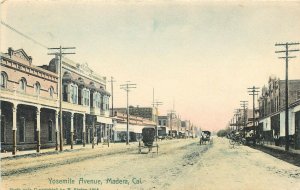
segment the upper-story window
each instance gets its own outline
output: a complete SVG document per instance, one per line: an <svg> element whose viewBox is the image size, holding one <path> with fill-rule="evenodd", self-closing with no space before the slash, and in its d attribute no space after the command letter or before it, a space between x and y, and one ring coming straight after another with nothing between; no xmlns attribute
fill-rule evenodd
<svg viewBox="0 0 300 190"><path fill-rule="evenodd" d="M94 107L99 108L101 107L101 96L99 92L94 92L93 97L94 104L93 105Z"/></svg>
<svg viewBox="0 0 300 190"><path fill-rule="evenodd" d="M36 95L39 95L40 93L41 86L40 85L37 81L34 85L34 91Z"/></svg>
<svg viewBox="0 0 300 190"><path fill-rule="evenodd" d="M54 93L54 88L52 86L49 88L49 93L51 98L52 97L53 99Z"/></svg>
<svg viewBox="0 0 300 190"><path fill-rule="evenodd" d="M88 106L90 105L90 91L89 90L84 88L82 91L82 96L83 102L82 100L83 105Z"/></svg>
<svg viewBox="0 0 300 190"><path fill-rule="evenodd" d="M70 99L71 103L77 104L78 102L78 86L73 84L70 84Z"/></svg>
<svg viewBox="0 0 300 190"><path fill-rule="evenodd" d="M103 105L102 108L104 111L109 109L109 100L108 96L104 95L103 97L102 104Z"/></svg>
<svg viewBox="0 0 300 190"><path fill-rule="evenodd" d="M27 84L25 79L23 77L19 82L19 91L24 92L26 92L26 86Z"/></svg>
<svg viewBox="0 0 300 190"><path fill-rule="evenodd" d="M1 73L1 79L0 83L1 81L1 86L2 88L6 88L7 86L7 77L6 73L2 72Z"/></svg>

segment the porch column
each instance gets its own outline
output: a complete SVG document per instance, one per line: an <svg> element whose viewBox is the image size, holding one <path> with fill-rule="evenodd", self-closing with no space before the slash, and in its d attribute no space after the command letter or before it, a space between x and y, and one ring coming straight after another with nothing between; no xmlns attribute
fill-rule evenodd
<svg viewBox="0 0 300 190"><path fill-rule="evenodd" d="M59 136L58 137L59 130L59 126L58 128L59 124L59 119L58 121L59 116L59 112L60 111L56 110L55 115L55 150L59 150L58 149L59 142L58 144L59 140L58 138Z"/></svg>
<svg viewBox="0 0 300 190"><path fill-rule="evenodd" d="M94 150L95 142L95 131L96 127L95 129L95 123L94 116L92 116L92 139L93 137L92 142L92 147Z"/></svg>
<svg viewBox="0 0 300 190"><path fill-rule="evenodd" d="M87 131L87 144L91 143L90 142L90 128L88 126Z"/></svg>
<svg viewBox="0 0 300 190"><path fill-rule="evenodd" d="M74 134L74 114L75 113L71 112L71 122L70 135L71 145L71 149L73 149L73 144L74 144L73 140Z"/></svg>
<svg viewBox="0 0 300 190"><path fill-rule="evenodd" d="M13 104L12 108L13 120L12 124L13 140L13 149L12 154L15 155L16 153L16 149L17 141L16 137L17 125L17 104Z"/></svg>
<svg viewBox="0 0 300 190"><path fill-rule="evenodd" d="M82 128L83 134L82 140L83 142L83 147L85 147L86 141L86 127L85 122L86 124L86 118L84 113L83 115L83 130Z"/></svg>
<svg viewBox="0 0 300 190"><path fill-rule="evenodd" d="M41 143L40 142L40 121L41 123L40 118L40 107L37 107L36 112L36 123L37 121L36 125L37 123L36 127L37 126L36 130L37 136L37 147L36 151L39 152L40 152Z"/></svg>

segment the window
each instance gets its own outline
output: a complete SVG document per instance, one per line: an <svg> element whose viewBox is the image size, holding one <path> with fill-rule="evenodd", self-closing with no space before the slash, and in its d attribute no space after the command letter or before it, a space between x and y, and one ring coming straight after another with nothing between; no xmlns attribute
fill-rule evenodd
<svg viewBox="0 0 300 190"><path fill-rule="evenodd" d="M99 92L94 92L93 97L93 103L94 101L93 107L100 108L101 106L101 96Z"/></svg>
<svg viewBox="0 0 300 190"><path fill-rule="evenodd" d="M7 77L6 73L2 72L1 73L1 79L0 83L1 81L1 86L2 88L6 88L7 82Z"/></svg>
<svg viewBox="0 0 300 190"><path fill-rule="evenodd" d="M71 84L70 87L70 99L71 103L77 104L78 102L78 89L77 85Z"/></svg>
<svg viewBox="0 0 300 190"><path fill-rule="evenodd" d="M26 81L23 77L19 82L19 91L24 92L26 92Z"/></svg>
<svg viewBox="0 0 300 190"><path fill-rule="evenodd" d="M5 116L1 116L1 142L5 142L5 131L6 125Z"/></svg>
<svg viewBox="0 0 300 190"><path fill-rule="evenodd" d="M19 132L19 142L25 142L25 118L23 117L21 117L19 123L20 121Z"/></svg>
<svg viewBox="0 0 300 190"><path fill-rule="evenodd" d="M163 120L163 126L166 126L166 120Z"/></svg>
<svg viewBox="0 0 300 190"><path fill-rule="evenodd" d="M83 105L88 106L90 105L90 91L87 89L83 89L82 92L83 101Z"/></svg>
<svg viewBox="0 0 300 190"><path fill-rule="evenodd" d="M34 131L33 130L34 137L34 141L37 142L37 120L35 117L34 121L34 125L33 129Z"/></svg>
<svg viewBox="0 0 300 190"><path fill-rule="evenodd" d="M160 119L159 122L160 127L162 124L160 123L162 123Z"/></svg>
<svg viewBox="0 0 300 190"><path fill-rule="evenodd" d="M37 81L34 85L34 91L36 95L39 95L40 94L40 90L41 88L39 83Z"/></svg>
<svg viewBox="0 0 300 190"><path fill-rule="evenodd" d="M51 98L52 97L53 99L54 92L54 88L52 86L49 88L49 93Z"/></svg>
<svg viewBox="0 0 300 190"><path fill-rule="evenodd" d="M103 98L102 105L102 109L105 111L109 109L109 100L108 96L104 95Z"/></svg>
<svg viewBox="0 0 300 190"><path fill-rule="evenodd" d="M53 131L52 133L53 129L53 124L52 120L49 120L48 123L48 141L52 141L52 135Z"/></svg>
<svg viewBox="0 0 300 190"><path fill-rule="evenodd" d="M297 92L297 99L300 99L300 90L298 91Z"/></svg>
<svg viewBox="0 0 300 190"><path fill-rule="evenodd" d="M63 95L62 93L63 97L63 101L67 102L68 100L68 94L67 89L68 91L68 85L64 84L63 87Z"/></svg>

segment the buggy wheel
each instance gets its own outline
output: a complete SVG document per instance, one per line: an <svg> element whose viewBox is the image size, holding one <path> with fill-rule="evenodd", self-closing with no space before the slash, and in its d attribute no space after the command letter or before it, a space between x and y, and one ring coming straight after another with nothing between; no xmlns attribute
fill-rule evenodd
<svg viewBox="0 0 300 190"><path fill-rule="evenodd" d="M141 154L141 142L139 141L138 153Z"/></svg>
<svg viewBox="0 0 300 190"><path fill-rule="evenodd" d="M230 145L234 145L235 143L236 142L232 139L229 140Z"/></svg>

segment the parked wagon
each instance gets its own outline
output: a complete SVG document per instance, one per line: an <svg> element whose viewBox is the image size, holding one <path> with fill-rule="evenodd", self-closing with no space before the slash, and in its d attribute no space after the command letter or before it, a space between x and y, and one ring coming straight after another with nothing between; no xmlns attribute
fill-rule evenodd
<svg viewBox="0 0 300 190"><path fill-rule="evenodd" d="M212 141L211 132L209 131L202 131L200 138L200 145L208 143L212 143Z"/></svg>
<svg viewBox="0 0 300 190"><path fill-rule="evenodd" d="M156 148L157 155L158 153L158 146L157 142L154 142L156 133L156 131L155 127L146 127L142 129L142 141L143 142L139 141L139 153L142 153L142 149L147 148L145 149L149 149L148 150L147 154L148 153L154 148Z"/></svg>

